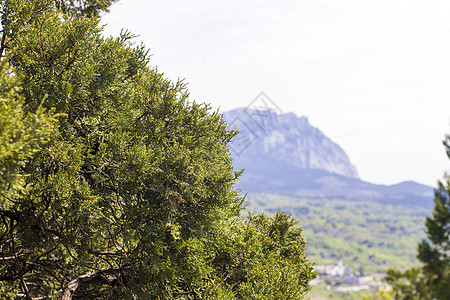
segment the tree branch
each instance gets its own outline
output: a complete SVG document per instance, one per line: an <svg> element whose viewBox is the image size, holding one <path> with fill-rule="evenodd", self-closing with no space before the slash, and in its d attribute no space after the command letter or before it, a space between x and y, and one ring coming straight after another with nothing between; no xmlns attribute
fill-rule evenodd
<svg viewBox="0 0 450 300"><path fill-rule="evenodd" d="M99 281L111 285L118 278L114 274L123 269L109 269L107 270L103 270L89 273L79 276L68 283L63 293L62 300L71 300L74 294L80 285L88 283L95 281Z"/></svg>
<svg viewBox="0 0 450 300"><path fill-rule="evenodd" d="M0 47L0 62L3 56L3 53L6 47L5 41L6 39L6 34L4 30L3 29L2 36Z"/></svg>

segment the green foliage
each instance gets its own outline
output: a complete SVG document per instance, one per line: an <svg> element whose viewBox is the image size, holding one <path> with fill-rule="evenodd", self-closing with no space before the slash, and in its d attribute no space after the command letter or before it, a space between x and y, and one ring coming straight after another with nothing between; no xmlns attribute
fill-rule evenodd
<svg viewBox="0 0 450 300"><path fill-rule="evenodd" d="M56 7L60 10L65 13L73 13L77 15L92 16L98 17L101 12L107 12L109 7L115 2L119 0L54 0Z"/></svg>
<svg viewBox="0 0 450 300"><path fill-rule="evenodd" d="M1 53L2 58L0 117L0 257L0 294L3 298L34 297L73 299L295 299L303 299L315 274L304 253L305 245L301 230L289 216L281 213L270 219L262 215L242 219L238 217L243 199L233 186L240 173L234 170L227 145L235 133L228 131L226 123L206 105L190 102L184 82L171 83L158 71L149 67L149 57L146 48L131 44L131 34L125 31L117 38L103 38L96 18L84 18L82 14L93 15L107 8L112 1L55 1L30 1L3 1L8 21L2 34ZM57 7L64 11L75 10L76 14L63 14Z"/></svg>
<svg viewBox="0 0 450 300"><path fill-rule="evenodd" d="M433 299L430 293L430 284L429 279L422 272L420 268L412 268L405 271L404 272L392 269L388 270L386 281L392 288L392 294L395 299L416 300L425 299Z"/></svg>
<svg viewBox="0 0 450 300"><path fill-rule="evenodd" d="M248 202L246 209L253 212L261 212L272 213L281 210L291 213L295 219L299 220L305 237L308 241L308 257L317 264L335 264L340 259L347 265L351 265L354 273L368 274L376 272L385 273L389 267L404 268L412 267L418 263L414 247L424 236L424 222L429 210L421 207L410 207L392 204L388 205L362 199L357 201L336 199L308 199L278 195L260 194L248 194L246 198ZM308 207L307 214L304 207Z"/></svg>
<svg viewBox="0 0 450 300"><path fill-rule="evenodd" d="M361 297L361 300L393 300L393 291L392 289L388 289L388 288L385 283L384 285L379 285L377 288L377 292L373 295L365 295Z"/></svg>
<svg viewBox="0 0 450 300"><path fill-rule="evenodd" d="M415 268L407 270L403 273L399 271L391 270L388 273L387 281L392 284L395 299L433 299L444 300L450 298L450 291L448 287L450 282L450 176L445 175L446 184L439 182L438 188L435 191L435 206L433 212L432 217L427 217L425 222L427 238L418 244L418 252L417 257L424 265L420 268ZM448 135L444 143L448 155L450 159L450 138Z"/></svg>
<svg viewBox="0 0 450 300"><path fill-rule="evenodd" d="M257 215L250 214L243 226L238 226L239 231L233 242L239 246L238 251L233 253L227 253L225 257L231 260L235 267L227 270L226 266L222 270L232 285L238 286L237 294L239 299L302 299L309 290L308 284L315 276L312 265L308 263L305 253L306 243L302 236L302 230L290 216L284 213L276 213L272 219L261 214Z"/></svg>
<svg viewBox="0 0 450 300"><path fill-rule="evenodd" d="M423 270L430 280L433 295L438 299L450 299L450 291L448 287L450 282L450 205L449 201L450 193L450 176L446 175L446 186L439 181L439 186L435 193L435 207L433 211L433 216L426 219L427 236L429 240L423 240L418 246L418 258L424 265Z"/></svg>
<svg viewBox="0 0 450 300"><path fill-rule="evenodd" d="M3 221L0 225L0 232L2 241L0 250L2 254L3 264L0 272L3 273L12 260L18 258L15 256L9 256L8 245L2 242L8 240L7 233L12 234L14 213L11 210L16 199L23 196L29 191L29 187L25 184L28 176L22 172L25 165L38 150L49 141L51 135L55 130L54 128L55 116L48 115L41 106L33 113L24 111L23 106L23 98L19 96L20 90L18 87L20 81L11 70L5 59L0 64L0 214ZM19 290L19 282L6 282L0 281L0 294L3 298L14 299Z"/></svg>
<svg viewBox="0 0 450 300"><path fill-rule="evenodd" d="M0 193L1 191L0 203L2 208L8 208L5 199L13 198L24 192L24 184L26 177L20 172L26 163L49 139L54 129L55 116L49 116L42 107L38 107L35 113L24 112L23 107L23 98L19 96L19 80L11 71L10 67L5 60L0 63Z"/></svg>

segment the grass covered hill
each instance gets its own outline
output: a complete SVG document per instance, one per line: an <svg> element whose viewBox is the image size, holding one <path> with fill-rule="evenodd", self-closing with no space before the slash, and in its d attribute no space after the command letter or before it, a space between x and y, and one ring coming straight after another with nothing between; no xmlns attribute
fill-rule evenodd
<svg viewBox="0 0 450 300"><path fill-rule="evenodd" d="M249 193L247 197L247 210L254 212L265 212L271 214L277 211L284 211L292 214L300 223L304 230L304 235L308 242L307 252L311 260L317 264L334 264L338 259L352 266L355 273L364 273L385 272L390 266L402 269L417 265L416 254L416 245L424 236L424 219L431 211L426 207L411 205L381 203L362 199L358 201L343 199L309 199L296 197L267 194Z"/></svg>

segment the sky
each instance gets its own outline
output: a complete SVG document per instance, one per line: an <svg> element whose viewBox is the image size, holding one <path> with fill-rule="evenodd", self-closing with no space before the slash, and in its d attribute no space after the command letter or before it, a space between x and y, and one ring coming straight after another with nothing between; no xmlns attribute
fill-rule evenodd
<svg viewBox="0 0 450 300"><path fill-rule="evenodd" d="M310 123L343 148L357 169L361 179L378 184L393 184L409 180L433 186L450 167L442 142L446 133L450 133L450 8L450 1L386 0L369 1L363 0L260 0L256 1L236 0L219 1L193 0L119 0L101 20L105 27L104 34L117 36L123 28L139 36L134 41L144 43L150 50L151 64L171 80L185 79L192 101L209 103L214 110L225 111L249 105L262 91L285 113L292 112L299 116L308 116Z"/></svg>

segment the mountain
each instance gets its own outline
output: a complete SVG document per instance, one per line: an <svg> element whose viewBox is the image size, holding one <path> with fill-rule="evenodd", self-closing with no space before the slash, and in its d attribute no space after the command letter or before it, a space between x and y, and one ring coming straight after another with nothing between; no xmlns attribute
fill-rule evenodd
<svg viewBox="0 0 450 300"><path fill-rule="evenodd" d="M230 149L237 169L246 169L238 182L238 186L242 188L244 192L255 193L267 193L309 198L319 198L357 200L368 200L385 203L432 208L433 188L410 181L389 186L373 184L359 179L355 168L342 148L327 137L317 128L310 125L307 117L298 117L292 113L284 114L277 114L273 112L239 108L222 114L224 119L228 124L229 129L236 129L240 131L231 142Z"/></svg>
<svg viewBox="0 0 450 300"><path fill-rule="evenodd" d="M239 108L223 114L224 119L229 123L230 127L238 129L240 133L232 144L232 151L234 155L240 159L252 158L256 157L287 163L298 168L324 170L328 172L342 175L353 178L359 178L356 169L350 162L348 157L342 148L327 137L318 129L309 124L308 118L304 117L297 117L294 113L281 114L277 114L268 110L263 111L243 108Z"/></svg>
<svg viewBox="0 0 450 300"><path fill-rule="evenodd" d="M417 244L426 237L423 225L433 206L433 188L411 181L403 182L393 185L379 185L361 180L345 151L317 128L311 125L306 117L298 117L293 114L278 114L265 110L256 110L240 108L224 113L223 118L228 124L229 129L236 129L240 131L230 143L230 149L236 170L246 169L236 183L246 195L245 208L247 212L273 214L279 211L290 213L299 223L308 242L308 258L317 265L334 264L339 260L353 268L354 273L362 274L385 273L389 268L404 269L417 266L416 253ZM332 289L327 291L326 298L317 297L314 286L311 296L315 299L351 299L362 298L354 294L337 292Z"/></svg>

